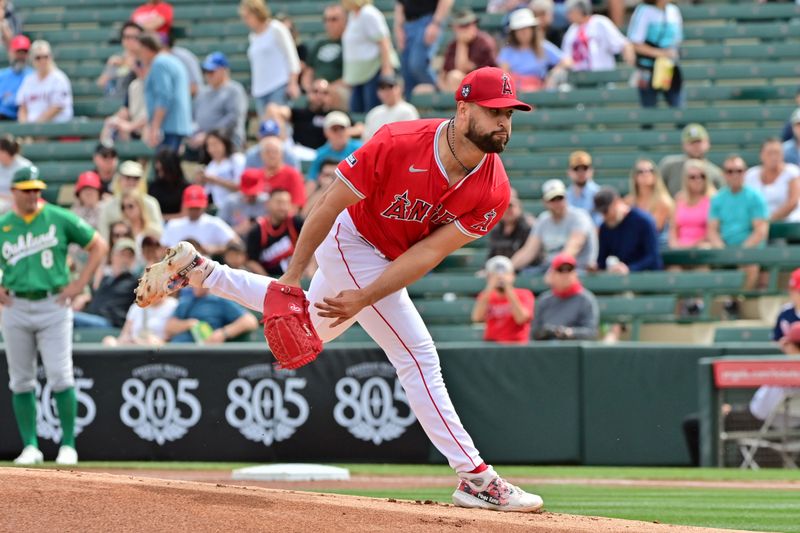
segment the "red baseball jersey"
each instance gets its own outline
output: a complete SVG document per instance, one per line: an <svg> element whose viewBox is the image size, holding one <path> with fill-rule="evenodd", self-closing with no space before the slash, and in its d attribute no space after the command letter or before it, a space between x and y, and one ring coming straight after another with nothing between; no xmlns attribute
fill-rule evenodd
<svg viewBox="0 0 800 533"><path fill-rule="evenodd" d="M505 295L493 292L489 297L484 336L484 340L498 342L516 342L523 343L530 340L531 324L534 314L535 296L530 290L522 288L513 288L523 307L530 313L531 320L521 325L516 323L513 317L509 300Z"/></svg>
<svg viewBox="0 0 800 533"><path fill-rule="evenodd" d="M339 164L336 171L338 177L363 200L348 208L357 230L372 245L392 261L441 226L452 223L467 236L478 238L488 233L501 218L508 205L510 196L510 183L498 154L487 154L471 173L451 187L436 148L437 135L445 135L447 121L428 119L389 124L381 128L371 140Z"/></svg>

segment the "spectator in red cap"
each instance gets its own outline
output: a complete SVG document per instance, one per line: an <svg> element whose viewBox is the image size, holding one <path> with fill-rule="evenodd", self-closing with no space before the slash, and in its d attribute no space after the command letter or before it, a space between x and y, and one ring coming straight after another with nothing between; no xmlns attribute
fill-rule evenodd
<svg viewBox="0 0 800 533"><path fill-rule="evenodd" d="M25 77L34 70L27 63L31 42L24 34L11 38L8 47L9 67L0 70L0 121L5 120L16 121L18 117L18 105L16 101L16 95Z"/></svg>
<svg viewBox="0 0 800 533"><path fill-rule="evenodd" d="M514 269L510 259L504 256L496 256L489 259L486 264L487 282L485 289L478 295L471 316L473 323L485 323L484 340L489 341L507 343L526 343L530 339L531 323L534 317L534 295L529 289L514 287L515 275Z"/></svg>
<svg viewBox="0 0 800 533"><path fill-rule="evenodd" d="M789 298L790 302L783 307L777 318L773 332L773 340L780 341L787 333L793 324L800 321L800 267L792 272L788 285Z"/></svg>
<svg viewBox="0 0 800 533"><path fill-rule="evenodd" d="M229 195L217 215L233 228L238 235L242 237L246 236L258 218L266 214L264 204L269 196L264 190L263 172L259 169L245 169L241 176L239 192Z"/></svg>
<svg viewBox="0 0 800 533"><path fill-rule="evenodd" d="M571 255L561 253L553 259L549 270L545 276L545 281L551 289L538 296L537 312L532 325L534 339L541 340L555 339L560 340L594 340L598 333L599 309L595 296L583 287L577 273L575 260Z"/></svg>
<svg viewBox="0 0 800 533"><path fill-rule="evenodd" d="M76 202L73 205L71 210L93 227L97 229L100 215L100 204L102 188L100 177L96 172L91 171L87 171L79 174L75 187Z"/></svg>
<svg viewBox="0 0 800 533"><path fill-rule="evenodd" d="M198 242L210 255L218 255L223 253L228 243L239 238L232 228L219 217L207 214L205 211L208 206L208 198L203 186L195 184L189 186L183 191L182 204L182 210L183 216L169 220L164 230L161 240L162 244L169 247L175 246L181 241L191 239Z"/></svg>
<svg viewBox="0 0 800 533"><path fill-rule="evenodd" d="M155 32L166 42L173 23L173 7L169 3L158 0L150 0L135 9L131 15L130 19L148 32Z"/></svg>
<svg viewBox="0 0 800 533"><path fill-rule="evenodd" d="M95 228L99 228L100 213L102 208L101 201L101 184L100 177L94 171L87 171L80 174L75 185L76 200L70 210ZM81 271L89 258L88 252L76 244L71 244L68 249L68 255L72 262L71 268L75 272Z"/></svg>

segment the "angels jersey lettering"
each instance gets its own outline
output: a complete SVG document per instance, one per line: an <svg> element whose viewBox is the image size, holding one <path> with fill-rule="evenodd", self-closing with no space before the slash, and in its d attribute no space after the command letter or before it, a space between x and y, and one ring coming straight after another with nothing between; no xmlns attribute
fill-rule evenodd
<svg viewBox="0 0 800 533"><path fill-rule="evenodd" d="M461 232L477 239L489 232L500 219L507 208L510 196L510 183L498 154L487 154L471 173L451 187L436 148L438 136L444 134L447 122L438 119L392 123L381 128L372 139L337 167L337 176L363 200L347 208L359 233L389 259L395 259L412 246L443 225L454 223Z"/></svg>

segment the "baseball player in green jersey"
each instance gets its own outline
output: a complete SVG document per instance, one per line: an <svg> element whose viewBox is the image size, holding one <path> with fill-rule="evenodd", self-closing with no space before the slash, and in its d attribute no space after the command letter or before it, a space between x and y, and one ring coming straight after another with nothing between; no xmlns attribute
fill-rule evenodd
<svg viewBox="0 0 800 533"><path fill-rule="evenodd" d="M36 434L36 384L37 352L41 355L46 377L54 395L62 431L61 446L56 460L57 464L77 464L74 432L77 406L72 363L72 340L73 318L70 300L83 291L107 251L107 245L101 236L86 222L70 211L41 201L41 191L47 187L35 166L16 170L11 185L14 209L0 217L0 268L2 272L0 299L3 308L0 320L6 349L13 408L24 447L15 464L35 464L43 461ZM67 261L67 251L69 243L77 243L89 252L88 264L75 281L70 282Z"/></svg>

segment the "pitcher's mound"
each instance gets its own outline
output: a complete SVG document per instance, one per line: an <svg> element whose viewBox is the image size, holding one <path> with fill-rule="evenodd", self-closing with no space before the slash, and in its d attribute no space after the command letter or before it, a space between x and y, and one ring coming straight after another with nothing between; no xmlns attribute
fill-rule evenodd
<svg viewBox="0 0 800 533"><path fill-rule="evenodd" d="M532 532L689 532L703 529L601 518L561 515L552 513L524 514L462 509L443 504L403 501L180 481L173 481L122 475L53 470L0 468L0 531L79 531L87 533L117 531L179 532L258 531L300 532L427 532L434 531L483 532L487 531Z"/></svg>

